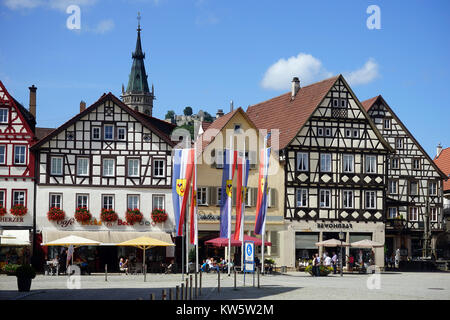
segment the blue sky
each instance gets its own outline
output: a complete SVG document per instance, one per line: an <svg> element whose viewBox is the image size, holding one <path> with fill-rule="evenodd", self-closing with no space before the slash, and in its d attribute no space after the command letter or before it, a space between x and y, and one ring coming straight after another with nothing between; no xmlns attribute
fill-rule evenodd
<svg viewBox="0 0 450 320"><path fill-rule="evenodd" d="M300 77L303 85L341 72L351 82L353 90L361 101L381 93L397 114L430 155L434 157L437 142L450 147L448 84L450 70L448 33L450 29L449 1L306 1L286 1L140 0L0 0L0 78L18 101L28 106L28 87L34 83L38 88L38 125L44 127L58 126L77 113L82 99L89 105L96 101L104 91L120 96L122 82L126 85L131 66L131 53L135 48L137 12L141 11L142 40L150 86L154 82L156 97L153 116L163 117L170 108L179 113L189 104L196 111L200 108L214 114L219 107L228 112L230 99L234 100L234 105L244 107L271 98L288 90L293 73ZM77 4L81 9L81 30L70 30L65 26L68 15L65 10L69 4ZM381 11L381 30L369 30L365 23L370 15L366 11L369 5L378 5Z"/></svg>

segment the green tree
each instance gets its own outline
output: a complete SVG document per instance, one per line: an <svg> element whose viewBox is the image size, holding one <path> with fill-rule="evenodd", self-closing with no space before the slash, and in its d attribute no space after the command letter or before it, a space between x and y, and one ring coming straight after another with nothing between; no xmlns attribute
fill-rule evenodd
<svg viewBox="0 0 450 320"><path fill-rule="evenodd" d="M185 114L183 115L190 116L193 114L193 111L191 107L189 106L187 106L184 110L183 112Z"/></svg>
<svg viewBox="0 0 450 320"><path fill-rule="evenodd" d="M204 114L204 121L207 122L212 122L214 121L214 117L213 119L212 115L205 111Z"/></svg>
<svg viewBox="0 0 450 320"><path fill-rule="evenodd" d="M170 110L166 113L165 118L166 119L173 119L175 115L175 112L172 110Z"/></svg>

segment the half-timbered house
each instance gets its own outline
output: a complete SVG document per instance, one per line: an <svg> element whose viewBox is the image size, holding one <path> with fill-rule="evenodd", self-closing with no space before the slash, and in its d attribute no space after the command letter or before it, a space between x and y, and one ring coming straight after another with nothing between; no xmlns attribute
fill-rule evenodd
<svg viewBox="0 0 450 320"><path fill-rule="evenodd" d="M317 251L316 242L332 238L339 239L339 233L343 232L346 241L354 242L363 238L384 243L384 201L387 172L386 161L387 154L393 150L380 134L343 76L339 75L301 88L299 78L293 79L291 92L249 107L247 112L251 120L260 128L271 130L279 129L279 148L280 160L284 165L285 180L284 217L290 222L287 230L283 232L281 249L290 252L285 265L292 266L301 259L310 259L313 253ZM383 248L375 249L375 259L378 265L384 265ZM327 249L330 256L333 249ZM347 247L347 255L352 253Z"/></svg>
<svg viewBox="0 0 450 320"><path fill-rule="evenodd" d="M443 207L442 200L443 181L446 177L383 98L381 94L362 103L382 135L396 152L389 156L386 207L386 244L389 257L399 249L403 259L427 256L431 255L431 248L436 256L436 241L438 236L443 233Z"/></svg>
<svg viewBox="0 0 450 320"><path fill-rule="evenodd" d="M168 123L136 111L130 108L112 94L102 94L99 100L56 129L32 147L37 159L37 196L40 200L36 205L37 228L45 242L59 238L69 233L106 243L116 244L125 240L145 235L171 242L170 234L174 229L174 220L171 202L171 150L174 144L168 137L174 126ZM101 246L99 252L102 268L104 262L113 268L117 267L118 254L125 254L114 246ZM152 221L151 213L154 208L164 209L169 217L164 223ZM65 213L65 218L60 221L49 221L47 214L51 208L61 208ZM126 215L127 209L139 209L143 216L143 220L134 223L127 221ZM87 208L93 217L84 222L75 219L76 208ZM117 213L118 219L114 221L101 221L101 213L102 209L111 209ZM158 255L165 257L165 248Z"/></svg>
<svg viewBox="0 0 450 320"><path fill-rule="evenodd" d="M30 87L30 111L26 109L15 99L10 95L2 82L0 80L0 234L14 237L10 239L0 239L3 243L0 249L0 265L6 262L6 254L10 257L9 263L18 263L17 257L23 255L19 251L30 247L21 245L30 245L30 232L33 228L34 182L35 173L34 168L34 156L29 150L35 139L35 101L36 87ZM8 247L8 244L21 246Z"/></svg>

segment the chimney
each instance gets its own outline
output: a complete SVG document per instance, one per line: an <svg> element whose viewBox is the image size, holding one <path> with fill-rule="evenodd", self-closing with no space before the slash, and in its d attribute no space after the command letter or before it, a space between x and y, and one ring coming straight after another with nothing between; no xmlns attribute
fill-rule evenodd
<svg viewBox="0 0 450 320"><path fill-rule="evenodd" d="M230 111L231 113L234 109L234 103L232 99L230 102Z"/></svg>
<svg viewBox="0 0 450 320"><path fill-rule="evenodd" d="M300 81L298 77L294 77L292 81L291 92L291 99L292 101L295 97L297 93L300 88Z"/></svg>
<svg viewBox="0 0 450 320"><path fill-rule="evenodd" d="M218 109L217 113L216 114L216 119L217 119L224 115L224 113L222 109Z"/></svg>
<svg viewBox="0 0 450 320"><path fill-rule="evenodd" d="M442 147L440 143L439 143L437 147L437 157L439 157L439 156L442 151Z"/></svg>
<svg viewBox="0 0 450 320"><path fill-rule="evenodd" d="M33 84L30 88L29 86L30 93L29 98L29 111L36 119L36 94L37 86L36 88Z"/></svg>
<svg viewBox="0 0 450 320"><path fill-rule="evenodd" d="M84 111L86 108L86 102L82 100L80 102L80 113Z"/></svg>

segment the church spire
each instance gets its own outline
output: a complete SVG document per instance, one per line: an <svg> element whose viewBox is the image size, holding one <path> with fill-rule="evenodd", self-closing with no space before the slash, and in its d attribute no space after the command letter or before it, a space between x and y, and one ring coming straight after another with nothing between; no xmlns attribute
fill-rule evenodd
<svg viewBox="0 0 450 320"><path fill-rule="evenodd" d="M142 31L140 23L141 17L138 11L137 21L138 19L137 36L136 47L134 52L132 54L133 61L126 90L122 97L123 101L134 109L147 114L152 114L153 100L154 100L153 91L150 92L147 79L144 62L145 54L142 49L140 32Z"/></svg>

